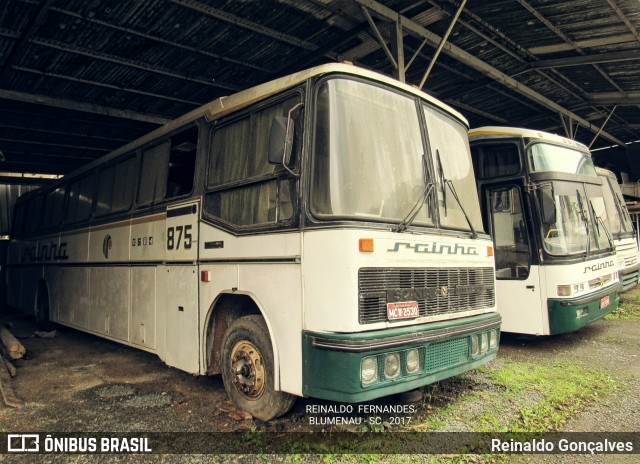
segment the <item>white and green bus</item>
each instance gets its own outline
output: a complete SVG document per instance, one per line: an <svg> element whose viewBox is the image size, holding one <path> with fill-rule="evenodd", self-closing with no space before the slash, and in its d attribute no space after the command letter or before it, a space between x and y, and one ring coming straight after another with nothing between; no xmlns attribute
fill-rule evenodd
<svg viewBox="0 0 640 464"><path fill-rule="evenodd" d="M603 215L607 218L608 227L612 235L618 261L620 278L623 285L623 291L627 291L637 285L640 277L640 261L638 244L632 221L624 200L623 195L614 173L604 168L596 167L596 172L603 182L604 204L606 210Z"/></svg>
<svg viewBox="0 0 640 464"><path fill-rule="evenodd" d="M494 359L498 348L500 317L496 310L493 248L489 235L483 232L464 118L452 109L416 89L392 79L346 64L330 64L300 72L210 103L23 198L17 203L9 261L10 303L46 319L157 354L166 364L199 375L221 374L227 392L238 407L265 421L286 413L297 395L346 402L359 402L410 390L460 373Z"/></svg>
<svg viewBox="0 0 640 464"><path fill-rule="evenodd" d="M573 331L603 317L617 308L621 287L618 276L618 263L611 235L604 220L604 198L602 182L597 175L588 148L570 139L534 130L503 127L482 127L469 132L473 160L485 226L492 236L495 248L498 309L503 318L502 331L535 335L551 335Z"/></svg>

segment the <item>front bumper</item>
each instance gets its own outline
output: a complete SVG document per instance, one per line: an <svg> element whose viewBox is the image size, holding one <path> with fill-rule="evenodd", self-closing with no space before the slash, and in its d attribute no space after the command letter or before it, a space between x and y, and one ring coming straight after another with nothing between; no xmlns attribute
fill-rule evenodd
<svg viewBox="0 0 640 464"><path fill-rule="evenodd" d="M480 344L480 335L495 330L498 342L501 317L497 312L406 327L347 334L324 334L304 332L302 336L303 350L303 395L312 397L344 402L360 402L410 390L459 374L489 361L497 356L498 344L472 356L472 336ZM366 357L375 357L378 365L376 380L368 385L363 385L360 372L362 360ZM384 372L384 355L397 352L401 361L400 373L392 379L386 378ZM413 373L408 373L406 365L407 353L415 349L419 354L419 369Z"/></svg>
<svg viewBox="0 0 640 464"><path fill-rule="evenodd" d="M602 318L617 309L619 301L619 294L622 290L622 284L618 283L587 297L580 297L573 299L548 299L549 330L551 335L559 334L574 331ZM609 304L601 308L601 302L605 297L609 297Z"/></svg>

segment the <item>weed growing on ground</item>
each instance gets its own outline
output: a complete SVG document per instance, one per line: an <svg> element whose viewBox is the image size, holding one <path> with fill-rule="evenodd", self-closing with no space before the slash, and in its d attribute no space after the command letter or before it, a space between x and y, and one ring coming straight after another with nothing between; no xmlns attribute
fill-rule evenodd
<svg viewBox="0 0 640 464"><path fill-rule="evenodd" d="M635 293L628 296L625 294L621 295L620 299L620 303L616 311L606 316L606 319L613 320L629 320L640 319L640 293Z"/></svg>
<svg viewBox="0 0 640 464"><path fill-rule="evenodd" d="M625 320L640 319L640 285L639 285L621 294L618 308L615 312L606 316L606 319L613 320Z"/></svg>

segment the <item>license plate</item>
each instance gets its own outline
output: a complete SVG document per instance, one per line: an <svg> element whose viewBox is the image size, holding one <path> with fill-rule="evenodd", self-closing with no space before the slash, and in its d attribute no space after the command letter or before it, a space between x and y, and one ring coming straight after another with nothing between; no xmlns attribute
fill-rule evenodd
<svg viewBox="0 0 640 464"><path fill-rule="evenodd" d="M393 320L406 319L417 318L419 315L419 309L417 301L409 301L407 302L401 302L387 303L387 312L388 320Z"/></svg>
<svg viewBox="0 0 640 464"><path fill-rule="evenodd" d="M608 296L604 296L606 297L601 298L600 303L600 309L603 309L608 306L610 302L610 297Z"/></svg>

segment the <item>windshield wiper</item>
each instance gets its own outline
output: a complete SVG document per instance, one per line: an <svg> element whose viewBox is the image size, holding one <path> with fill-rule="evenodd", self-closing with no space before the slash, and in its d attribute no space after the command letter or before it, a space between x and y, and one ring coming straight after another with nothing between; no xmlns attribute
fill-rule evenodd
<svg viewBox="0 0 640 464"><path fill-rule="evenodd" d="M438 149L436 149L436 155L439 166L439 174L443 187L443 201L444 203L445 217L447 214L446 187L448 185L454 198L458 204L469 226L471 233L471 239L477 239L478 235L473 226L471 221L466 212L458 196L452 181L451 179L446 179L445 176L443 166L440 158L440 154Z"/></svg>
<svg viewBox="0 0 640 464"><path fill-rule="evenodd" d="M581 194L576 188L577 199L578 203L579 210L580 208L580 213L584 222L587 235L586 254L587 258L590 254L591 238L589 226Z"/></svg>
<svg viewBox="0 0 640 464"><path fill-rule="evenodd" d="M478 236L461 202L460 201L454 186L452 180L448 179L444 179L446 183L450 188L454 198L458 204L468 224L471 231L471 238L475 240Z"/></svg>
<svg viewBox="0 0 640 464"><path fill-rule="evenodd" d="M625 228L624 229L625 232L629 232L628 227L627 229L627 224L625 224L625 218L628 218L628 211L625 204L624 204L622 199L620 198L618 194L614 192L613 195L617 203L620 219L621 228Z"/></svg>
<svg viewBox="0 0 640 464"><path fill-rule="evenodd" d="M444 208L445 216L447 215L447 211L446 190L445 186L446 182L443 166L440 156L439 149L436 149L436 156L438 163L438 174L440 183L443 187L442 192Z"/></svg>
<svg viewBox="0 0 640 464"><path fill-rule="evenodd" d="M598 216L592 203L589 201L590 208L593 215L596 220L596 224L600 224L603 228L611 249L615 249L613 242L612 237L604 221L601 216ZM600 231L599 227L595 227L599 237Z"/></svg>
<svg viewBox="0 0 640 464"><path fill-rule="evenodd" d="M426 184L417 201L404 219L396 226L392 228L392 232L404 232L411 224L414 221L425 202L429 199L428 198L435 186L432 181Z"/></svg>
<svg viewBox="0 0 640 464"><path fill-rule="evenodd" d="M427 163L425 153L422 157L423 161L423 178L425 186L416 202L404 219L396 226L392 228L392 232L404 232L410 226L417 216L422 207L428 199L435 187L434 183L427 180Z"/></svg>

